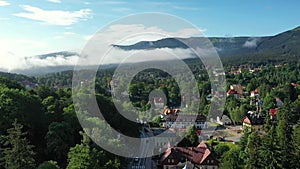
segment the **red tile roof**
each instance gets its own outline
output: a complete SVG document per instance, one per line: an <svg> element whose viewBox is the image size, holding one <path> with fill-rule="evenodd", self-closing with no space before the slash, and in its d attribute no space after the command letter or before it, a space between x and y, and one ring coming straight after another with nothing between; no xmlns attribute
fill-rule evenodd
<svg viewBox="0 0 300 169"><path fill-rule="evenodd" d="M207 158L211 153L211 152L206 144L207 143L202 142L196 147L176 147L167 149L161 160L162 164L171 164L166 160L169 159L174 159L173 165L176 165L183 160L187 160L192 162L193 163L201 165Z"/></svg>
<svg viewBox="0 0 300 169"><path fill-rule="evenodd" d="M251 121L250 120L247 116L242 119L242 123L245 123L251 125Z"/></svg>
<svg viewBox="0 0 300 169"><path fill-rule="evenodd" d="M275 109L270 109L270 111L269 111L272 115L276 115L277 113L277 108L273 108Z"/></svg>

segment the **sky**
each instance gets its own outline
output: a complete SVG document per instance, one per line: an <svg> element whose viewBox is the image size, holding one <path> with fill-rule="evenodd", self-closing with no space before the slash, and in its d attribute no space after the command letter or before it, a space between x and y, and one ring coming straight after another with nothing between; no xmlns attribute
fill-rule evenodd
<svg viewBox="0 0 300 169"><path fill-rule="evenodd" d="M192 0L188 1L176 0L171 1L147 0L134 0L130 1L118 0L15 0L0 0L0 60L1 58L0 68L8 68L13 67L25 57L48 53L69 50L80 51L85 45L90 37L98 31L112 22L129 15L146 12L160 12L170 14L184 19L199 28L205 36L209 37L216 36L226 37L241 36L256 36L273 35L300 26L299 13L300 0L254 0L241 2L238 0Z"/></svg>

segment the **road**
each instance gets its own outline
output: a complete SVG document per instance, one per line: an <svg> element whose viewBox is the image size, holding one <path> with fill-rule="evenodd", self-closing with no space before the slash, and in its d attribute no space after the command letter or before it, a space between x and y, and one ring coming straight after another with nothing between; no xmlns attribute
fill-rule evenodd
<svg viewBox="0 0 300 169"><path fill-rule="evenodd" d="M143 127L141 131L141 138L145 138L143 139L141 139L140 150L140 157L139 157L132 159L132 160L129 165L129 169L156 169L156 165L155 164L152 160L153 153L154 147L154 138L151 136L154 136L152 130L148 127ZM144 158L139 158L141 157L146 157Z"/></svg>

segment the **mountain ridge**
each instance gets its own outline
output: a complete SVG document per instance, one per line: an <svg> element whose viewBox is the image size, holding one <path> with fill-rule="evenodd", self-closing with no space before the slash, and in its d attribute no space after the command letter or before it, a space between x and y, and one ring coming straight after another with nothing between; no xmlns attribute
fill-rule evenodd
<svg viewBox="0 0 300 169"><path fill-rule="evenodd" d="M296 59L300 59L300 26L295 28L272 36L260 36L252 37L248 36L228 37L210 37L208 38L217 51L222 61L226 59L226 64L229 62L238 64L254 62L262 62L263 59L268 60L267 62L274 60L281 61L299 61ZM154 41L141 41L131 45L118 45L112 44L112 46L123 50L148 50L162 48L169 48L173 49L178 48L186 49L189 47L184 42L193 43L203 37L177 38L171 37L173 38L166 38ZM74 69L74 66L70 65L58 65L54 66L38 66L27 69L17 69L10 72L29 75L35 75L51 73ZM81 55L77 52L66 51L56 52L34 56L42 60L57 57L61 57L65 59L73 57L78 57ZM27 57L25 59L30 59L33 57ZM243 63L239 61L243 59Z"/></svg>
<svg viewBox="0 0 300 169"><path fill-rule="evenodd" d="M255 53L266 52L276 54L286 54L287 52L300 54L298 47L300 46L300 26L293 29L271 36L260 36L252 37L248 36L230 37L208 37L212 44L217 50L221 58L222 57L231 56L235 55ZM113 46L123 50L145 50L161 48L180 48L184 49L189 48L183 42L189 41L193 41L193 39L198 39L204 37L192 37L188 38L166 38L155 41L144 41L140 42L130 45L113 45Z"/></svg>

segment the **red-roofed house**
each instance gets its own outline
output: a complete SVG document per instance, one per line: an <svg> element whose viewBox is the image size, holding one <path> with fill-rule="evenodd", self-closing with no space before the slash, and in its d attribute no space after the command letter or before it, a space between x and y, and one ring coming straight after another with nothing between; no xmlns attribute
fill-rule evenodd
<svg viewBox="0 0 300 169"><path fill-rule="evenodd" d="M290 84L295 87L299 84L294 83L292 83Z"/></svg>
<svg viewBox="0 0 300 169"><path fill-rule="evenodd" d="M163 169L177 169L182 168L186 165L190 167L191 168L195 168L205 169L203 168L210 169L216 169L219 167L219 163L216 159L212 154L205 142L201 142L197 147L175 147L167 149L165 153L162 157L160 162Z"/></svg>
<svg viewBox="0 0 300 169"><path fill-rule="evenodd" d="M246 118L245 116L242 120L242 124L244 129L248 127L252 127L252 123L250 119L246 116Z"/></svg>
<svg viewBox="0 0 300 169"><path fill-rule="evenodd" d="M275 109L270 109L269 112L270 117L273 121L274 120L276 119L277 109L278 108L273 108Z"/></svg>
<svg viewBox="0 0 300 169"><path fill-rule="evenodd" d="M229 90L227 92L227 96L231 95L235 95L234 96L237 100L239 97L243 95L243 87L240 85L231 85Z"/></svg>

